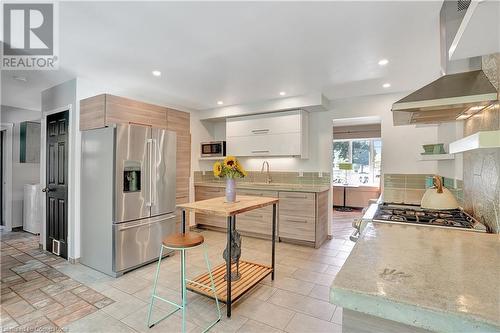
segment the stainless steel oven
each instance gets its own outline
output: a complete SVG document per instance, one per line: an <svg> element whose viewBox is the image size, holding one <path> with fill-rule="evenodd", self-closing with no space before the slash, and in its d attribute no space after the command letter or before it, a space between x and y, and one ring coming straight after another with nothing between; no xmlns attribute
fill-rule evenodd
<svg viewBox="0 0 500 333"><path fill-rule="evenodd" d="M226 156L226 142L224 141L213 141L209 142L203 142L201 143L200 152L200 156L203 157L222 157Z"/></svg>

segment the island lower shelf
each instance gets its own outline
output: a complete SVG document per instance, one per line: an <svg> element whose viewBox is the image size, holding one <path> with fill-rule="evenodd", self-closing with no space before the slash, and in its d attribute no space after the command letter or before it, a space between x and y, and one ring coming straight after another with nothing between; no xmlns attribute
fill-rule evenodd
<svg viewBox="0 0 500 333"><path fill-rule="evenodd" d="M231 283L232 297L231 296L233 302L237 300L240 297L270 274L272 273L272 268L269 266L242 260L240 260L239 267L239 271L241 275L240 279ZM226 270L226 264L225 263L215 267L212 271L214 281L218 300L224 303L227 303L227 282L225 278ZM210 278L208 272L198 276L192 281L187 281L187 289L192 291L209 297L214 298L213 293L210 288ZM236 272L236 265L232 264L231 271Z"/></svg>

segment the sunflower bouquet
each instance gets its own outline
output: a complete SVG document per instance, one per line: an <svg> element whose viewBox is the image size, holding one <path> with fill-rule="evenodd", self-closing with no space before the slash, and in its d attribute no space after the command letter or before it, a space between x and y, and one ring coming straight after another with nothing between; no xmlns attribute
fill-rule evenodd
<svg viewBox="0 0 500 333"><path fill-rule="evenodd" d="M238 178L242 178L246 177L247 173L238 161L235 156L227 156L223 161L219 161L215 162L213 166L213 170L214 176L221 178L226 178L231 179Z"/></svg>

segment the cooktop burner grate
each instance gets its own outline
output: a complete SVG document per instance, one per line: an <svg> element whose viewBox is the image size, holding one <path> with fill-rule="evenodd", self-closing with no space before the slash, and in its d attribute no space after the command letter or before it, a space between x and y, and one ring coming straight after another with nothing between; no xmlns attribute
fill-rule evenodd
<svg viewBox="0 0 500 333"><path fill-rule="evenodd" d="M447 210L431 210L423 209L417 206L398 206L385 203L379 206L379 208L374 217L374 220L399 222L403 222L416 224L431 225L460 228L473 229L475 222L473 218L463 211L459 209Z"/></svg>

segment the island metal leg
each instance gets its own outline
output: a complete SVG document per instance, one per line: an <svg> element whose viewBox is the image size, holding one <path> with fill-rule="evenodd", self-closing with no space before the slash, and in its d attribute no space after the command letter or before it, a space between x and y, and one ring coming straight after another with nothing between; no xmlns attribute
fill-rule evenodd
<svg viewBox="0 0 500 333"><path fill-rule="evenodd" d="M232 234L232 230L233 224L232 222L234 218L234 216L228 216L227 219L227 256L228 260L226 262L226 267L227 289L227 299L226 303L227 313L227 317L231 317L231 254Z"/></svg>
<svg viewBox="0 0 500 333"><path fill-rule="evenodd" d="M273 204L272 231L272 266L271 279L274 280L275 274L275 242L276 234L277 206L276 204Z"/></svg>
<svg viewBox="0 0 500 333"><path fill-rule="evenodd" d="M184 234L186 231L186 212L183 208L182 213L182 217L181 228L181 232Z"/></svg>
<svg viewBox="0 0 500 333"><path fill-rule="evenodd" d="M183 208L182 212L181 227L181 233L184 234L186 233L186 212ZM184 253L184 251L180 251L182 252L181 257L181 271L182 273L184 269L183 262L185 262ZM184 280L185 276L182 276L181 283L181 290L184 290ZM184 301L184 293L181 293L181 299L183 303Z"/></svg>

